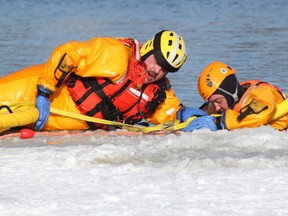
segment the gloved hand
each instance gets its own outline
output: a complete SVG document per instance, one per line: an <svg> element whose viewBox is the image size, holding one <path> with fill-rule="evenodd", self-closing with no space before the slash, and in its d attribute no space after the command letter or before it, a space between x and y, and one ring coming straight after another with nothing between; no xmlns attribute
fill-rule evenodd
<svg viewBox="0 0 288 216"><path fill-rule="evenodd" d="M223 118L223 116L217 117L208 115L206 116L198 117L188 124L183 130L185 132L192 132L192 131L204 128L208 128L209 129L212 131L216 131L225 128L224 124L221 119Z"/></svg>
<svg viewBox="0 0 288 216"><path fill-rule="evenodd" d="M177 119L178 119L182 122L186 122L188 118L192 117L193 116L197 116L195 117L202 116L207 116L208 114L204 111L203 110L191 107L182 107L177 113Z"/></svg>
<svg viewBox="0 0 288 216"><path fill-rule="evenodd" d="M50 94L47 90L40 88L38 90L38 94L36 98L36 106L38 109L39 113L39 117L34 126L35 129L40 130L43 128L47 121L50 114L50 102L48 98L46 97L50 96Z"/></svg>

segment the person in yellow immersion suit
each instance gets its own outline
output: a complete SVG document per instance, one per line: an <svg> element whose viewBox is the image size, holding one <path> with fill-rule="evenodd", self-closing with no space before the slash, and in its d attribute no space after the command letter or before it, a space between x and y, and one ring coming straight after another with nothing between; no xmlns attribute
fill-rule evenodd
<svg viewBox="0 0 288 216"><path fill-rule="evenodd" d="M80 113L104 119L110 118L114 121L122 121L126 123L125 119L130 119L129 123L134 124L144 119L154 124L162 123L171 119L176 119L177 112L181 106L180 102L170 87L169 80L165 77L168 72L177 72L185 61L187 56L184 39L174 31L164 30L159 32L151 39L142 45L137 40L130 38L121 38L103 37L93 38L85 42L71 41L56 48L46 63L29 67L0 78L1 93L0 98L0 105L10 105L19 102L34 102L39 111L39 118L33 126L37 130L80 130L104 128L100 125L92 126L87 122L61 116L50 113L50 106L59 109L76 113ZM91 104L96 107L101 102L101 107L92 114L87 109ZM92 96L82 105L80 99L86 99L87 91ZM89 92L92 88L93 93Z"/></svg>
<svg viewBox="0 0 288 216"><path fill-rule="evenodd" d="M276 111L278 104L285 100L287 96L276 86L259 80L251 80L239 83L236 77L236 71L228 65L222 62L212 62L201 73L198 80L198 90L200 95L206 102L198 109L191 107L182 107L178 113L178 119L185 121L192 116L199 116L182 130L188 132L203 128L207 128L213 131L221 129L233 130L239 128L251 128L258 127L262 125L271 125L274 129L283 130L288 127L288 113L284 116L270 122L271 118ZM207 114L222 114L218 117Z"/></svg>

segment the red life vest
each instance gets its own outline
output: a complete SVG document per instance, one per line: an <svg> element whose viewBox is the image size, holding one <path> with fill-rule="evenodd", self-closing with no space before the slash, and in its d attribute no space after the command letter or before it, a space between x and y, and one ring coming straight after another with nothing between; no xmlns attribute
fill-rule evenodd
<svg viewBox="0 0 288 216"><path fill-rule="evenodd" d="M132 54L130 59L127 73L125 78L119 83L114 83L110 80L106 78L93 78L89 77L85 78L72 74L68 80L67 86L70 94L81 113L92 117L127 123L128 124L134 124L142 120L145 114L150 112L154 112L158 105L166 99L165 89L166 85L163 81L156 84L143 85L146 71L146 65L139 60L140 56L139 49L132 39L123 39L119 40L132 48ZM99 128L107 130L108 126L95 123L88 123L90 129L99 129Z"/></svg>

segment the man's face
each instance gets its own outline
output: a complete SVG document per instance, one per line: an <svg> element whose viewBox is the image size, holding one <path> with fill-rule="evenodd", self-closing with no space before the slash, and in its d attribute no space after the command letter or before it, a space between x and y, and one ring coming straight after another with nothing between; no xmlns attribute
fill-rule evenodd
<svg viewBox="0 0 288 216"><path fill-rule="evenodd" d="M159 66L153 54L152 54L144 61L147 66L147 71L146 76L144 82L144 84L148 84L153 83L159 80L164 77L167 73L168 72L160 67L162 66Z"/></svg>
<svg viewBox="0 0 288 216"><path fill-rule="evenodd" d="M208 101L212 104L217 112L218 113L220 114L224 112L229 109L227 101L223 95L217 94L215 94L211 96Z"/></svg>

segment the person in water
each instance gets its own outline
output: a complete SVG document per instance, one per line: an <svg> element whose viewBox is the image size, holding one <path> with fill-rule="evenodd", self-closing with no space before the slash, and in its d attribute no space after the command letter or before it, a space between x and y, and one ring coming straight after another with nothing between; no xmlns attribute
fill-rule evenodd
<svg viewBox="0 0 288 216"><path fill-rule="evenodd" d="M282 117L273 121L269 121L276 111L277 105L284 101L287 97L278 87L272 84L258 80L250 80L239 83L236 77L236 70L222 62L212 62L201 73L198 80L198 90L200 95L206 102L198 109L191 107L182 107L178 113L178 119L184 122L191 116L199 116L189 124L182 130L188 132L203 128L207 128L213 131L221 129L233 130L239 128L251 128L263 125L271 125L274 129L285 130L288 126L288 113ZM208 114L220 114L218 117Z"/></svg>
<svg viewBox="0 0 288 216"><path fill-rule="evenodd" d="M165 30L159 32L151 39L142 45L136 39L128 38L97 37L84 42L71 41L56 48L46 63L29 67L0 78L1 93L0 98L0 105L8 106L20 102L34 102L39 111L39 119L29 126L39 130L65 130L110 129L105 125L83 121L50 113L50 106L66 111L112 121L123 122L127 124L134 124L144 119L154 124L162 123L177 118L177 111L181 108L181 104L170 85L169 80L165 77L168 72L176 73L186 60L187 55L184 40L180 35L173 31Z"/></svg>

